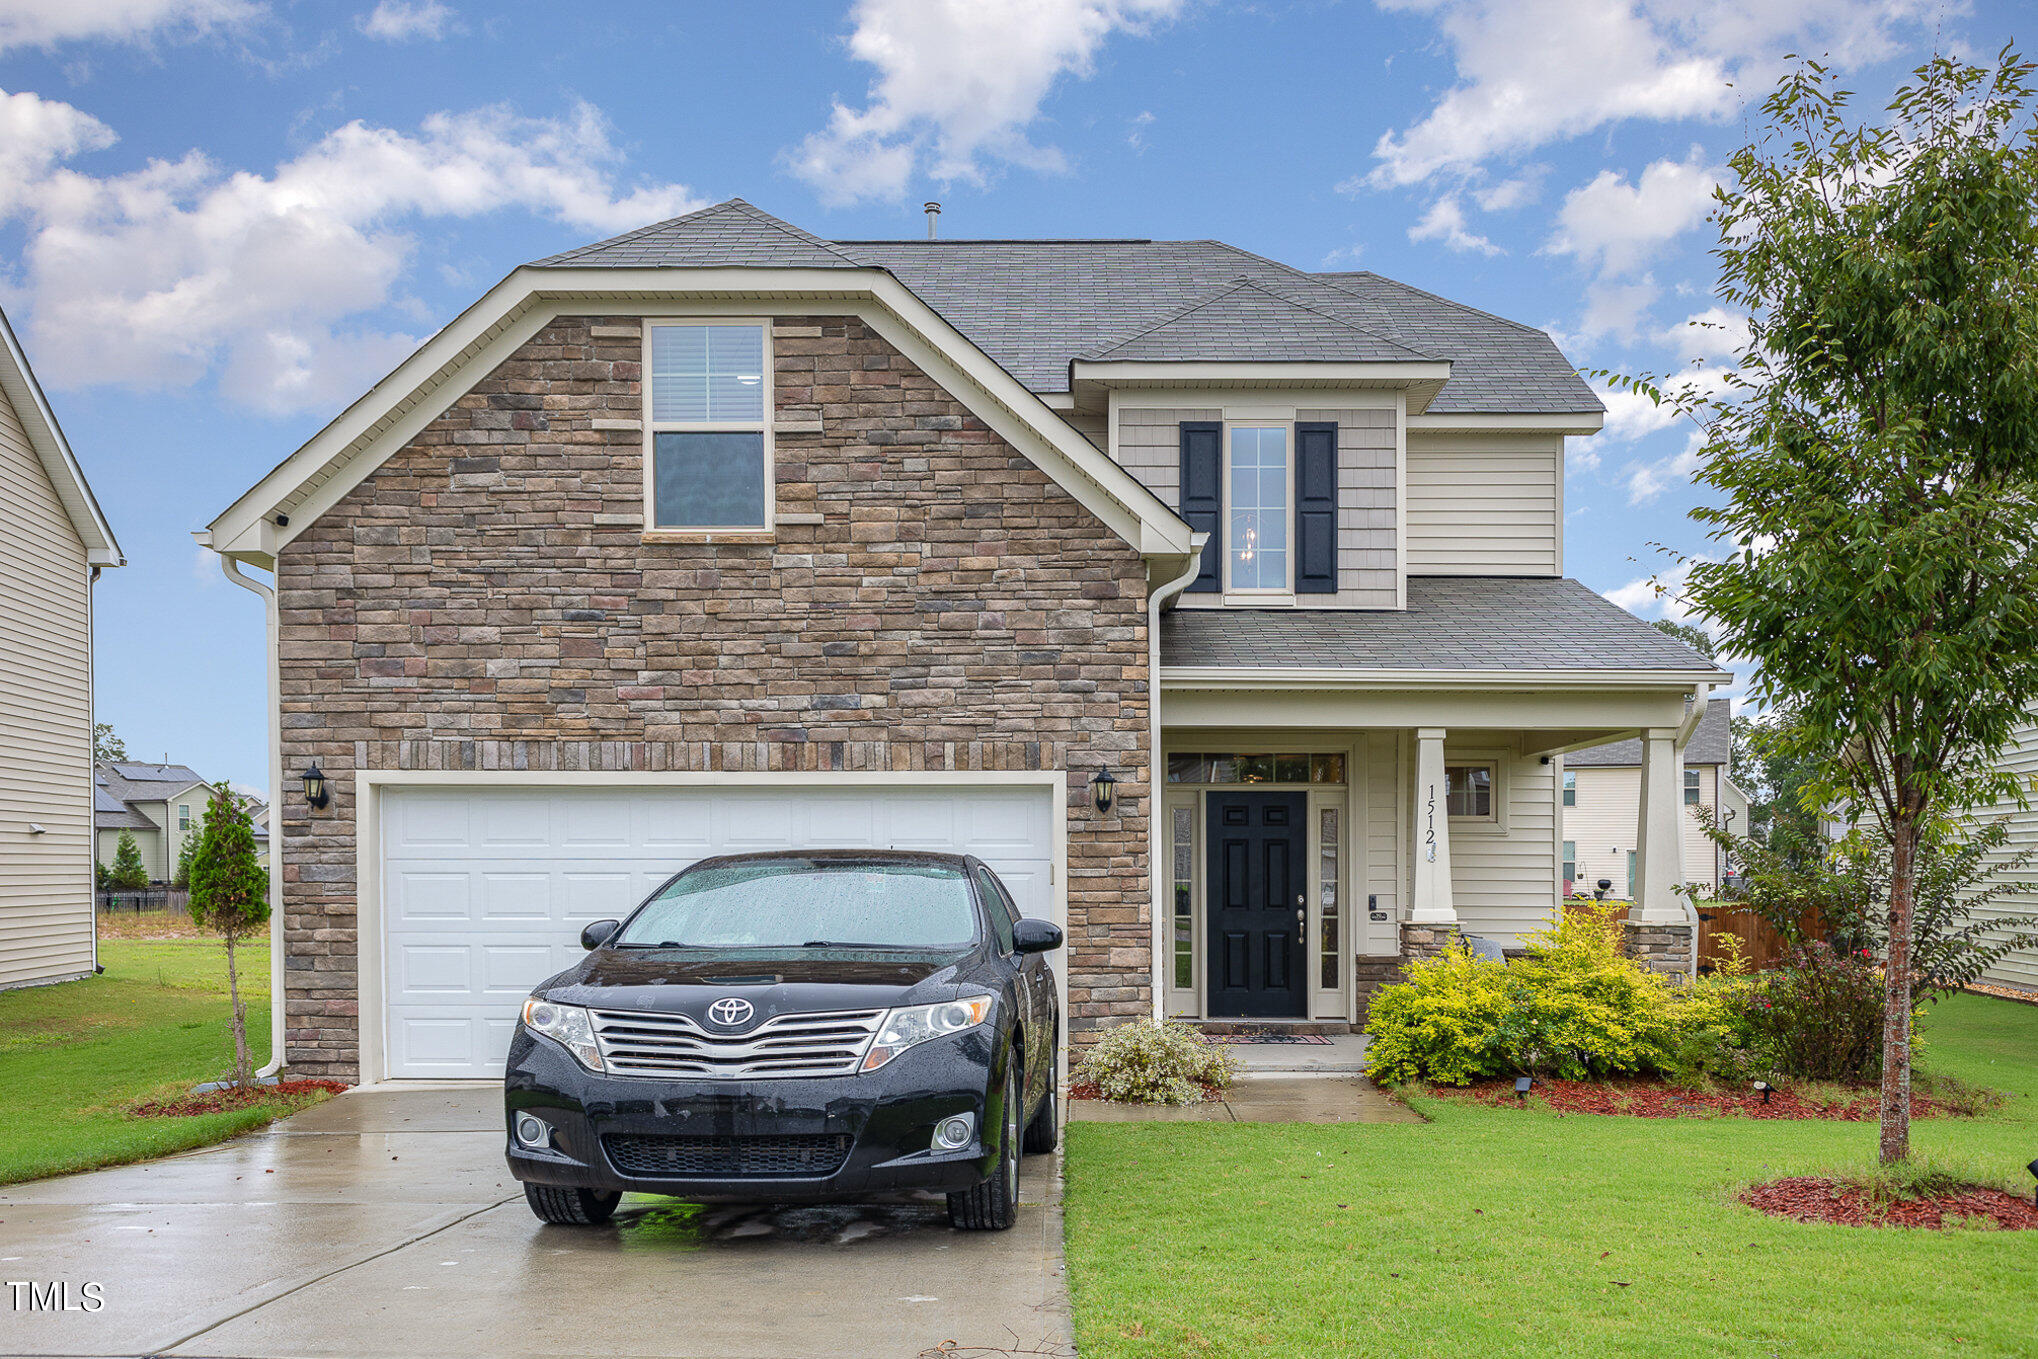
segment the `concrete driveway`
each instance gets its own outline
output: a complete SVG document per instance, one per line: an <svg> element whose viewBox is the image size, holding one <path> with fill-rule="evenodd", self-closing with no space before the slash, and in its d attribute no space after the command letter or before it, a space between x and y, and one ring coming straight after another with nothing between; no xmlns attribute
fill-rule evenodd
<svg viewBox="0 0 2038 1359"><path fill-rule="evenodd" d="M0 1189L0 1282L66 1283L72 1311L31 1310L23 1290L0 1287L0 1355L371 1356L901 1356L930 1352L1072 1354L1056 1157L1026 1159L1019 1226L1006 1233L955 1233L935 1196L864 1206L791 1209L711 1208L628 1198L608 1229L541 1226L502 1166L497 1088L464 1087L351 1092L255 1136L166 1160ZM99 1283L103 1306L85 1311L84 1284Z"/></svg>

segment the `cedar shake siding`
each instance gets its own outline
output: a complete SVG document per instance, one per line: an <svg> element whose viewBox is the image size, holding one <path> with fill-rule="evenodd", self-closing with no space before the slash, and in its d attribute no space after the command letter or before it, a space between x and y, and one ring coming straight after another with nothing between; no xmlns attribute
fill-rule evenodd
<svg viewBox="0 0 2038 1359"><path fill-rule="evenodd" d="M642 413L640 319L621 316L556 319L278 554L283 767L289 777L316 760L331 779L331 806L282 803L288 1046L294 1069L346 1078L357 1073L358 968L379 966L377 941L356 939L355 769L1068 770L1068 952L1071 1032L1150 1012L1151 945L1148 908L1149 692L1144 570L1140 555L878 335L853 318L780 318L774 323L776 532L768 541L644 542L641 433L592 425L639 419ZM1107 764L1122 780L1110 817L1093 810L1087 779Z"/></svg>

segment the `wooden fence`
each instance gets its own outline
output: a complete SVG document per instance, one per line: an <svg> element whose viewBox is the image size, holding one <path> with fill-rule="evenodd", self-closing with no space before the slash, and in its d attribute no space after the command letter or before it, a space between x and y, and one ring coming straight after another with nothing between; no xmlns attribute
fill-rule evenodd
<svg viewBox="0 0 2038 1359"><path fill-rule="evenodd" d="M187 890L166 886L129 890L102 890L97 893L98 909L102 914L129 912L138 913L149 911L189 915L189 895Z"/></svg>
<svg viewBox="0 0 2038 1359"><path fill-rule="evenodd" d="M1737 940L1741 958L1754 970L1777 966L1789 946L1789 940L1768 921L1751 910L1723 902L1712 902L1700 905L1699 957L1701 970L1717 968L1734 946L1728 940ZM1823 923L1814 915L1800 922L1805 937L1824 937Z"/></svg>

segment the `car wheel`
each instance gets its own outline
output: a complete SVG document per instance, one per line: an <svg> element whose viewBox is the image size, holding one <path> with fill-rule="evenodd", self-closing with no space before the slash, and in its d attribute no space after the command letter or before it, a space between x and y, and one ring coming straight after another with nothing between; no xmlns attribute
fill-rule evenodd
<svg viewBox="0 0 2038 1359"><path fill-rule="evenodd" d="M1055 1058L1050 1058L1045 1093L1032 1119L1026 1127L1022 1149L1028 1154L1052 1153L1058 1145L1058 1070Z"/></svg>
<svg viewBox="0 0 2038 1359"><path fill-rule="evenodd" d="M621 1195L582 1188L557 1187L526 1183L524 1187L527 1202L535 1215L546 1223L562 1225L597 1226L609 1221L619 1203Z"/></svg>
<svg viewBox="0 0 2038 1359"><path fill-rule="evenodd" d="M984 1182L968 1190L947 1194L949 1217L953 1228L968 1230L1003 1230L1011 1228L1016 1218L1017 1184L1021 1142L1020 1115L1021 1110L1020 1061L1016 1049L1008 1059L1001 1120L999 1157L994 1171Z"/></svg>

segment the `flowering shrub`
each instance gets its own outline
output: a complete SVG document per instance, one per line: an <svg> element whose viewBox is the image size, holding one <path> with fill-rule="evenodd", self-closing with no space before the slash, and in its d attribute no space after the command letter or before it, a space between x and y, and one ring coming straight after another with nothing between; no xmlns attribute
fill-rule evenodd
<svg viewBox="0 0 2038 1359"><path fill-rule="evenodd" d="M1381 989L1371 1003L1367 1021L1369 1074L1386 1084L1422 1080L1461 1085L1484 1078L1522 1073L1576 1079L1665 1071L1677 1066L1679 1007L1664 980L1619 953L1618 908L1572 908L1543 931L1526 937L1527 956L1510 963L1479 959L1459 945L1438 958L1409 964L1404 982ZM1692 1022L1713 1022L1712 1010L1691 1009Z"/></svg>
<svg viewBox="0 0 2038 1359"><path fill-rule="evenodd" d="M1880 1079L1882 1029L1885 1011L1883 973L1867 948L1839 952L1819 941L1790 948L1779 968L1760 974L1747 989L1744 1004L1745 1025L1755 1058L1767 1071L1786 1077L1851 1082Z"/></svg>
<svg viewBox="0 0 2038 1359"><path fill-rule="evenodd" d="M1188 1025L1145 1019L1109 1030L1079 1063L1073 1074L1075 1082L1094 1084L1103 1098L1112 1101L1178 1105L1194 1103L1204 1098L1204 1086L1227 1087L1237 1070L1233 1056Z"/></svg>

